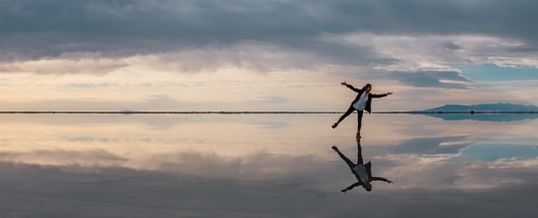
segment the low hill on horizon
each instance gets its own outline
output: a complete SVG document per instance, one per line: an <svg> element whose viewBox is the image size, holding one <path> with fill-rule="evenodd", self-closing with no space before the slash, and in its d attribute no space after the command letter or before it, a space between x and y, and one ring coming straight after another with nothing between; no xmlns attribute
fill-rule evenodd
<svg viewBox="0 0 538 218"><path fill-rule="evenodd" d="M486 103L482 104L469 105L459 104L446 104L439 107L427 109L422 111L429 112L467 112L471 111L478 112L538 112L538 107L533 105L528 105L508 103Z"/></svg>

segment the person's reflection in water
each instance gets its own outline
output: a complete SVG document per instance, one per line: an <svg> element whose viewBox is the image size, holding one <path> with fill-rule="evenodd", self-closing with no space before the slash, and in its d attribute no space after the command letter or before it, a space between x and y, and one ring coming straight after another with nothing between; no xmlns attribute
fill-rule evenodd
<svg viewBox="0 0 538 218"><path fill-rule="evenodd" d="M372 176L371 169L371 163L369 162L365 164L363 163L362 152L361 148L360 137L357 137L358 160L356 165L350 160L342 153L339 150L336 146L332 146L332 149L337 152L340 157L345 161L358 181L351 185L340 191L345 192L350 190L358 186L362 186L365 190L369 191L373 190L372 189L371 181L383 181L389 183L393 182L385 178Z"/></svg>

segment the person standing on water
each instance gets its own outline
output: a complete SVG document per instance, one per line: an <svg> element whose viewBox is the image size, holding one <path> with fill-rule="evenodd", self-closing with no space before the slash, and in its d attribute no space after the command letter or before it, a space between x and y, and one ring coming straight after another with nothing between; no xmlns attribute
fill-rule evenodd
<svg viewBox="0 0 538 218"><path fill-rule="evenodd" d="M356 97L351 104L347 110L332 126L332 128L336 128L339 124L342 121L348 116L356 110L358 114L357 134L357 138L360 138L360 133L362 124L362 120L363 110L365 110L371 114L371 104L372 98L379 98L387 96L393 94L393 92L389 92L384 94L372 94L371 92L372 88L372 84L367 84L361 89L356 88L344 81L344 82L340 83L345 86L358 93Z"/></svg>
<svg viewBox="0 0 538 218"><path fill-rule="evenodd" d="M371 166L371 162L364 164L363 162L360 138L356 137L357 143L358 156L357 165L350 160L342 153L339 150L335 145L331 147L346 163L349 167L354 175L358 181L351 185L341 190L341 192L346 192L356 187L361 186L368 191L372 191L372 186L371 181L383 181L389 183L394 183L386 178L380 177L376 177L372 176Z"/></svg>

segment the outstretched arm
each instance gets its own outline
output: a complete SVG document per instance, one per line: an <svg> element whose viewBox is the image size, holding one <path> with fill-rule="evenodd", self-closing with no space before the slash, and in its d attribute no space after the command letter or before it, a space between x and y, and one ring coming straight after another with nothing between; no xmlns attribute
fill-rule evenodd
<svg viewBox="0 0 538 218"><path fill-rule="evenodd" d="M380 98L388 96L393 94L393 92L388 92L384 94L371 94L371 97L374 98Z"/></svg>
<svg viewBox="0 0 538 218"><path fill-rule="evenodd" d="M389 183L393 183L392 181L382 177L371 177L371 180L374 181L381 181Z"/></svg>
<svg viewBox="0 0 538 218"><path fill-rule="evenodd" d="M353 189L354 188L362 184L360 183L362 182L357 182L349 186L344 189L341 190L341 192L346 192Z"/></svg>
<svg viewBox="0 0 538 218"><path fill-rule="evenodd" d="M340 83L343 85L356 92L358 92L361 90L356 88L344 81L345 82Z"/></svg>

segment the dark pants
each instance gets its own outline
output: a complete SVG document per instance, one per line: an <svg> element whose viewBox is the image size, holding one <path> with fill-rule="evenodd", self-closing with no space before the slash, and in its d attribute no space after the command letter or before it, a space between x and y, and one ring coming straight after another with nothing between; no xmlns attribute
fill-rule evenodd
<svg viewBox="0 0 538 218"><path fill-rule="evenodd" d="M363 111L361 110L357 110L352 106L354 105L350 105L350 106L346 112L339 118L337 122L340 123L342 121L348 116L355 111L357 111L357 116L358 114L357 121L357 132L359 132L361 131L362 121Z"/></svg>

